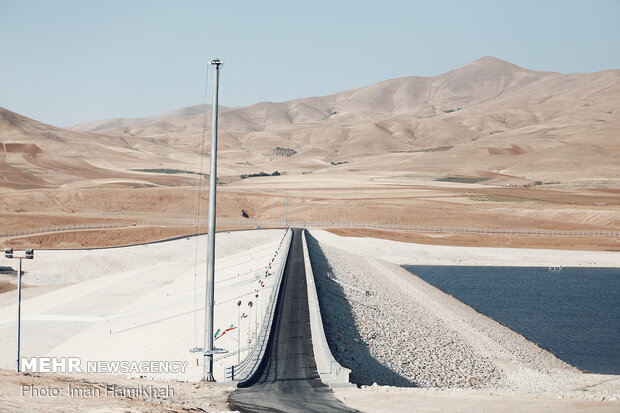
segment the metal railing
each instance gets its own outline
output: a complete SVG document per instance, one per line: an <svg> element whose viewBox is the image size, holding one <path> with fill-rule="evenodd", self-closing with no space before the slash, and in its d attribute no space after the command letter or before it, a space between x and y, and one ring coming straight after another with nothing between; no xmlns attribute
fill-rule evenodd
<svg viewBox="0 0 620 413"><path fill-rule="evenodd" d="M264 356L270 334L280 290L283 275L286 264L292 237L292 232L289 227L286 234L282 246L282 253L279 266L274 274L276 277L269 298L267 308L263 317L258 336L255 339L248 354L239 364L228 367L225 374L227 380L244 381L250 379L258 368Z"/></svg>
<svg viewBox="0 0 620 413"><path fill-rule="evenodd" d="M463 234L531 236L584 237L620 237L620 231L614 230L585 230L581 229L569 230L558 230L515 228L479 228L447 226L406 225L398 224L357 222L344 222L288 221L286 226L308 228L357 228L401 231L423 233ZM112 223L98 223L59 225L22 230L0 231L0 238L11 237L17 237L55 232L125 228L134 227L190 227L197 228L199 233L206 232L206 223L202 223L197 227L195 220L190 218L171 218L167 219L147 219L134 222ZM261 220L217 218L217 225L221 227L277 227L282 228L286 225L283 220Z"/></svg>

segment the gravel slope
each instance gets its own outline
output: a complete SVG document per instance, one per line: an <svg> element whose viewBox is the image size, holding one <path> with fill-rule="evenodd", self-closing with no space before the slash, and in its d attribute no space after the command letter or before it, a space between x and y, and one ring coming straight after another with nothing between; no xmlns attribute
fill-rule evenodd
<svg viewBox="0 0 620 413"><path fill-rule="evenodd" d="M567 396L609 398L620 395L618 376L586 375L530 342L520 335L492 320L394 264L372 258L347 251L347 238L342 238L340 248L317 241L312 234L320 238L322 231L311 231L308 241L328 342L336 359L345 366L352 369L351 380L360 385L369 385L375 382L380 385L449 389L483 389L498 392ZM611 379L616 381L612 386L600 384Z"/></svg>

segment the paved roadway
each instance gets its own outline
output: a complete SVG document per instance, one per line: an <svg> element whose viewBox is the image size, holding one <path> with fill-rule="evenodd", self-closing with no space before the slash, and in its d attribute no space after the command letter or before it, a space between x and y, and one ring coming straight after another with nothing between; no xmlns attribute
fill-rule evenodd
<svg viewBox="0 0 620 413"><path fill-rule="evenodd" d="M302 240L303 232L299 229L294 229L290 250L282 281L282 295L275 312L272 333L263 361L249 387L240 388L231 394L228 400L230 407L241 412L315 412L319 413L338 412L357 412L345 405L336 398L332 390L320 381L314 357L311 336L306 279L304 264Z"/></svg>

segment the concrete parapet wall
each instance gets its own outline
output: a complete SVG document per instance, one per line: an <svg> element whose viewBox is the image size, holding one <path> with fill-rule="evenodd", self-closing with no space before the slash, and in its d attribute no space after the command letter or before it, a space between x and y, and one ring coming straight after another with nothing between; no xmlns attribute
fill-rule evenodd
<svg viewBox="0 0 620 413"><path fill-rule="evenodd" d="M323 383L333 387L350 385L349 380L350 369L344 367L337 362L330 351L325 335L314 277L306 240L306 230L304 230L302 238L306 277L308 296L311 331L314 356L317 366L318 372Z"/></svg>

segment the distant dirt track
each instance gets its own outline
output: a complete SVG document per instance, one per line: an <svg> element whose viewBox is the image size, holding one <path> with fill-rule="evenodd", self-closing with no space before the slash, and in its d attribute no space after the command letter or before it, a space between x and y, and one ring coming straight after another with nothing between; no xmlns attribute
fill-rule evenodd
<svg viewBox="0 0 620 413"><path fill-rule="evenodd" d="M538 248L549 249L583 250L590 251L620 251L620 240L608 237L562 237L503 235L459 234L425 234L413 232L394 231L358 228L348 229L328 229L326 230L340 236L357 237L368 237L423 244L474 247Z"/></svg>
<svg viewBox="0 0 620 413"><path fill-rule="evenodd" d="M385 230L366 228L334 228L325 230L341 236L378 238L406 242L435 245L465 246L478 247L534 248L601 251L620 251L620 240L610 237L559 237L539 236L464 234L435 233L427 234L416 232ZM176 237L189 236L194 235L195 227L152 226L154 227L133 227L54 232L16 237L0 238L0 246L10 246L16 248L65 249L100 248L126 246L165 240ZM218 227L217 231L252 229L252 224L245 227ZM202 226L200 232L205 232L206 228Z"/></svg>
<svg viewBox="0 0 620 413"><path fill-rule="evenodd" d="M6 245L18 248L61 249L76 249L97 248L116 247L155 242L177 237L192 236L195 231L195 227L128 227L124 228L86 230L55 232L33 235L0 239L0 246ZM235 227L218 227L216 232L245 229L251 229L252 227L243 228ZM206 232L204 225L200 232Z"/></svg>

